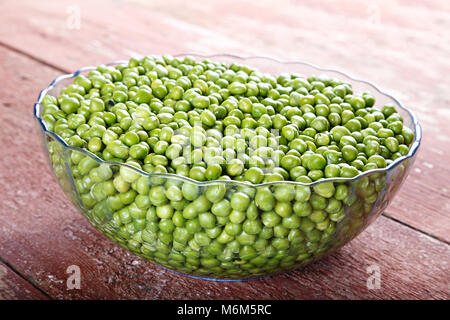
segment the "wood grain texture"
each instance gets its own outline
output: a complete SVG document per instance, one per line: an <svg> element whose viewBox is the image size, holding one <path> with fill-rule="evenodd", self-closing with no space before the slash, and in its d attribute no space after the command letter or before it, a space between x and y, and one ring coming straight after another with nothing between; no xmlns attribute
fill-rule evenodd
<svg viewBox="0 0 450 320"><path fill-rule="evenodd" d="M2 262L0 262L0 300L47 300L48 298L46 295L36 288L32 286L29 282L21 277L10 268Z"/></svg>
<svg viewBox="0 0 450 320"><path fill-rule="evenodd" d="M328 1L306 1L286 0L278 1L276 6L270 1L189 1L176 0L132 1L42 1L38 7L31 1L16 0L3 3L0 15L3 25L0 31L0 42L20 50L62 70L72 71L84 65L94 65L119 59L125 59L134 54L194 52L206 53L231 52L247 55L267 55L289 60L303 60L347 71L351 74L380 84L417 113L424 130L423 143L414 168L401 191L387 210L386 215L444 241L450 243L450 206L448 181L450 168L447 164L450 145L450 101L446 90L450 85L449 77L441 76L450 72L450 43L443 41L450 26L449 5L447 1L399 1L355 2L350 0ZM69 12L73 5L80 10L80 29L70 29ZM41 89L47 82L36 84Z"/></svg>
<svg viewBox="0 0 450 320"><path fill-rule="evenodd" d="M449 264L450 246L384 217L380 218L356 239L339 251L325 259L303 269L256 281L227 283L203 281L176 275L158 268L118 247L95 230L67 200L51 174L40 148L31 113L31 107L43 83L48 83L55 75L57 71L4 48L0 48L0 60L3 66L2 78L6 80L0 88L0 143L9 155L0 158L0 199L0 256L23 276L53 298L62 299L277 299L449 299ZM68 290L66 284L68 276L66 270L69 265L78 265L81 270L81 290ZM369 275L366 268L375 264L381 269L381 289L369 290L366 285Z"/></svg>

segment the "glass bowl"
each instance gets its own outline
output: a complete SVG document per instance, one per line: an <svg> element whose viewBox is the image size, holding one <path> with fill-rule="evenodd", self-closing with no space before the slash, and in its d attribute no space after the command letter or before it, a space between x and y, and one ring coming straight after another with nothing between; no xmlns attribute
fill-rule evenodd
<svg viewBox="0 0 450 320"><path fill-rule="evenodd" d="M44 108L42 102L46 94L57 96L62 88L72 83L74 77L80 74L86 74L95 67L85 67L73 73L60 76L41 92L34 107L34 113L44 149L57 180L70 200L97 230L131 252L161 267L190 276L218 280L235 280L254 279L303 266L333 252L354 238L385 210L405 179L414 161L421 139L421 130L415 115L392 96L382 91L369 82L358 80L341 72L322 68L303 62L284 62L264 57L242 57L234 55L214 55L208 56L189 54L197 59L209 59L227 63L241 63L255 67L264 73L279 74L284 72L335 77L351 84L355 92L369 91L375 96L378 107L388 102L394 104L404 120L404 125L414 131L414 138L407 155L397 159L386 168L366 171L353 178L333 178L310 183L288 182L275 182L253 185L237 181L214 181L200 182L174 174L147 173L124 163L104 161L89 151L70 146L59 136L47 128L41 117ZM129 184L119 186L114 177L122 173L130 179ZM276 206L282 207L283 217L273 213ZM116 65L127 61L117 61L109 65ZM237 200L243 194L246 201Z"/></svg>

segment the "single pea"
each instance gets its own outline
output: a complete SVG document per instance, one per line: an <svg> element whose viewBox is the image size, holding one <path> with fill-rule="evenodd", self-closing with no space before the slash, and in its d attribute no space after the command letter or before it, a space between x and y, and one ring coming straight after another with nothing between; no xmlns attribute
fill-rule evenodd
<svg viewBox="0 0 450 320"><path fill-rule="evenodd" d="M281 135L289 141L293 140L297 137L298 133L297 129L294 126L290 125L286 125L288 126L284 126L281 130Z"/></svg>
<svg viewBox="0 0 450 320"><path fill-rule="evenodd" d="M123 141L126 145L130 146L134 145L138 143L140 139L137 133L131 131L127 131L124 136Z"/></svg>
<svg viewBox="0 0 450 320"><path fill-rule="evenodd" d="M395 106L392 104L387 104L383 106L382 105L381 111L386 118L397 112L396 111Z"/></svg>
<svg viewBox="0 0 450 320"><path fill-rule="evenodd" d="M107 150L115 157L122 159L126 159L128 156L129 152L129 148L120 141L117 140L110 143L106 146L106 150Z"/></svg>
<svg viewBox="0 0 450 320"><path fill-rule="evenodd" d="M255 235L259 233L262 229L262 225L260 221L258 220L252 220L246 219L248 220L245 220L242 226L243 231L247 234L250 235Z"/></svg>
<svg viewBox="0 0 450 320"><path fill-rule="evenodd" d="M71 129L75 130L82 125L85 124L86 120L85 116L84 116L80 114L71 114L68 116L67 125L69 129Z"/></svg>
<svg viewBox="0 0 450 320"><path fill-rule="evenodd" d="M334 195L335 191L335 187L333 183L334 182L321 182L313 186L313 188L314 192L321 196L325 198L330 198Z"/></svg>
<svg viewBox="0 0 450 320"><path fill-rule="evenodd" d="M414 138L414 134L411 129L407 128L408 127L403 127L401 134L403 137L406 145L412 144L411 143Z"/></svg>
<svg viewBox="0 0 450 320"><path fill-rule="evenodd" d="M374 163L376 164L378 168L382 168L386 167L386 159L379 155L372 155L367 159L368 163Z"/></svg>
<svg viewBox="0 0 450 320"><path fill-rule="evenodd" d="M80 102L76 98L67 96L62 99L60 103L60 108L67 114L75 113L80 106Z"/></svg>
<svg viewBox="0 0 450 320"><path fill-rule="evenodd" d="M221 176L222 172L222 168L219 164L215 163L217 164L212 163L214 164L208 165L208 166L205 173L205 176L207 180L216 180Z"/></svg>
<svg viewBox="0 0 450 320"><path fill-rule="evenodd" d="M341 148L342 155L344 159L348 162L351 162L356 159L358 152L358 151L354 146L350 145L346 145Z"/></svg>
<svg viewBox="0 0 450 320"><path fill-rule="evenodd" d="M214 125L216 121L216 118L214 114L210 110L206 109L204 110L203 110L200 116L202 123L210 127Z"/></svg>
<svg viewBox="0 0 450 320"><path fill-rule="evenodd" d="M397 139L393 137L389 137L385 139L384 145L388 148L390 152L394 153L398 151L399 145L399 143Z"/></svg>
<svg viewBox="0 0 450 320"><path fill-rule="evenodd" d="M152 97L152 93L150 88L147 89L138 89L133 99L133 101L139 104L143 103L147 104L151 102Z"/></svg>
<svg viewBox="0 0 450 320"><path fill-rule="evenodd" d="M228 86L228 90L233 94L236 95L240 95L244 94L247 90L247 88L244 83L238 82L233 82Z"/></svg>
<svg viewBox="0 0 450 320"><path fill-rule="evenodd" d="M226 199L222 199L222 200L212 205L211 212L217 216L222 217L226 217L230 214L232 210L230 202Z"/></svg>
<svg viewBox="0 0 450 320"><path fill-rule="evenodd" d="M238 159L232 159L232 160L228 162L226 169L228 174L231 176L236 176L240 175L243 171L244 169L244 165L242 161Z"/></svg>
<svg viewBox="0 0 450 320"><path fill-rule="evenodd" d="M205 168L200 166L196 166L191 169L189 173L189 177L195 180L199 181L203 181L207 178L205 177L206 173L206 169Z"/></svg>
<svg viewBox="0 0 450 320"><path fill-rule="evenodd" d="M356 192L345 182L329 182L329 178L353 178L361 172L389 166L395 160L409 153L409 146L414 139L414 132L403 124L403 120L392 103L375 108L375 97L368 92L356 93L349 84L334 78L283 73L275 77L239 63L228 65L209 60L165 55L131 59L128 63L111 66L100 66L85 76L78 76L56 98L48 95L42 100L43 118L47 126L73 147L85 148L104 160L128 164L121 166L101 164L94 159L72 151L68 159L80 200L96 221L110 221L111 227L104 232L131 250L158 264L189 274L240 278L268 273L295 266L296 261L304 263L327 251L334 243L336 230L345 235L347 226L338 223L351 215L355 231L364 221L364 215L369 214L385 185L380 172L355 181ZM226 181L197 183L153 175L144 176L139 169L151 174L170 173L200 181L233 180L244 183L237 185ZM57 176L63 175L57 155L51 154ZM269 185L256 188L245 183ZM49 142L49 151L54 152Z"/></svg>
<svg viewBox="0 0 450 320"><path fill-rule="evenodd" d="M225 185L223 184L218 184L216 185L212 185L207 187L206 190L205 195L208 200L212 202L216 202L223 199L226 193L227 189Z"/></svg>
<svg viewBox="0 0 450 320"><path fill-rule="evenodd" d="M262 221L263 224L267 227L273 227L277 225L281 222L281 216L272 211L267 211L269 212L264 212L261 217Z"/></svg>
<svg viewBox="0 0 450 320"><path fill-rule="evenodd" d="M340 141L343 136L347 136L351 134L351 133L346 127L342 126L335 126L337 127L333 127L330 131L332 137L335 142L340 142Z"/></svg>
<svg viewBox="0 0 450 320"><path fill-rule="evenodd" d="M299 216L295 215L291 215L287 217L284 217L282 220L282 224L285 228L292 229L297 229L300 227L301 223L301 219Z"/></svg>
<svg viewBox="0 0 450 320"><path fill-rule="evenodd" d="M280 201L275 204L274 210L279 216L283 217L287 217L291 215L292 213L292 207L290 203L291 202L282 202Z"/></svg>
<svg viewBox="0 0 450 320"><path fill-rule="evenodd" d="M280 163L283 168L287 170L290 170L294 168L299 166L301 161L300 160L298 157L291 155L287 155L283 157L282 158Z"/></svg>
<svg viewBox="0 0 450 320"><path fill-rule="evenodd" d="M324 169L327 163L327 162L323 156L319 154L311 153L312 154L304 155L302 158L302 165L309 170L320 170Z"/></svg>
<svg viewBox="0 0 450 320"><path fill-rule="evenodd" d="M97 137L94 137L89 140L88 147L89 151L93 152L94 153L101 151L103 146L101 139Z"/></svg>
<svg viewBox="0 0 450 320"><path fill-rule="evenodd" d="M277 201L288 202L293 200L296 194L296 190L294 185L290 184L280 184L274 186L274 195Z"/></svg>
<svg viewBox="0 0 450 320"><path fill-rule="evenodd" d="M328 120L324 117L322 116L318 116L311 121L310 126L316 130L318 132L322 132L328 130L329 124Z"/></svg>
<svg viewBox="0 0 450 320"><path fill-rule="evenodd" d="M193 106L200 109L204 109L208 108L210 104L210 100L206 97L201 95L197 95L193 100L192 102Z"/></svg>
<svg viewBox="0 0 450 320"><path fill-rule="evenodd" d="M164 219L168 219L172 218L173 214L173 209L171 205L167 204L168 205L158 206L156 209L156 213L159 218Z"/></svg>
<svg viewBox="0 0 450 320"><path fill-rule="evenodd" d="M341 177L351 178L359 174L359 170L354 167L350 166L342 166L340 170L341 172Z"/></svg>

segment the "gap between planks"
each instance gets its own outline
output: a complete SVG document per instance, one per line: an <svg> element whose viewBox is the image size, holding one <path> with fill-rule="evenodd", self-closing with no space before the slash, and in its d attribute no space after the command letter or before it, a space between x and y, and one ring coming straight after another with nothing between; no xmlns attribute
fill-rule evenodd
<svg viewBox="0 0 450 320"><path fill-rule="evenodd" d="M18 54L26 57L36 62L56 70L61 72L64 73L72 73L68 71L44 60L37 57L20 49L14 47L2 41L0 41L0 47L2 47L10 51L12 51Z"/></svg>

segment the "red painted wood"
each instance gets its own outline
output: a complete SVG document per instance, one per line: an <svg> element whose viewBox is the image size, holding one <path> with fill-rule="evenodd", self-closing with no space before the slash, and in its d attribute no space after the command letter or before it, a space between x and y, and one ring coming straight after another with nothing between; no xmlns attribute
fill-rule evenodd
<svg viewBox="0 0 450 320"><path fill-rule="evenodd" d="M449 246L382 216L358 238L335 254L324 260L300 270L257 281L229 283L208 282L184 277L162 270L136 257L115 245L96 231L66 199L49 170L41 152L30 109L41 84L54 77L55 71L19 54L0 48L0 59L3 63L3 76L6 80L0 91L0 143L10 156L1 157L0 174L0 212L5 212L0 217L0 256L37 286L54 298L90 298L203 299L227 298L248 299L263 298L267 299L334 298L383 298L404 299L435 298L446 299L450 297L448 278L448 266ZM382 277L382 286L380 290L367 290L366 283L368 278L367 267L373 264L379 265ZM81 269L81 290L67 290L66 283L68 275L66 271L69 265L78 265Z"/></svg>
<svg viewBox="0 0 450 320"><path fill-rule="evenodd" d="M4 263L0 262L0 300L26 300L30 299L37 300L46 300L49 298L47 296L36 288L31 285L28 281L22 278Z"/></svg>

